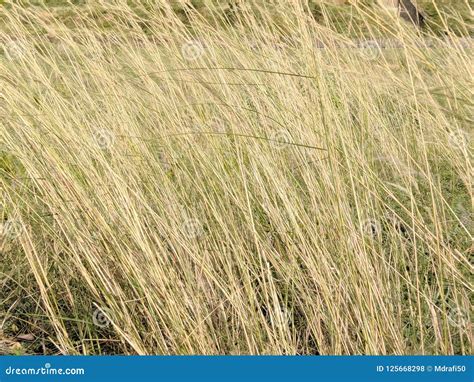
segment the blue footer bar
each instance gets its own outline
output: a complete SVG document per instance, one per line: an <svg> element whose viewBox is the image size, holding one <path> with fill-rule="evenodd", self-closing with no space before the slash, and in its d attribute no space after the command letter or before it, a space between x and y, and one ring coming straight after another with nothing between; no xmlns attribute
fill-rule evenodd
<svg viewBox="0 0 474 382"><path fill-rule="evenodd" d="M0 360L0 381L142 381L263 381L428 381L432 382L439 381L473 382L473 356L52 356L2 356Z"/></svg>

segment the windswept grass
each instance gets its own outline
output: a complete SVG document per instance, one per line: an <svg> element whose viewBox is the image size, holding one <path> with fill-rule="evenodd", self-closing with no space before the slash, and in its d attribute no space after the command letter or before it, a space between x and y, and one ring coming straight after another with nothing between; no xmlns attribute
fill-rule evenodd
<svg viewBox="0 0 474 382"><path fill-rule="evenodd" d="M362 5L352 9L374 37L392 40L384 49L343 36L336 24L320 25L303 2L275 2L260 6L258 13L242 4L231 17L217 8L206 7L206 17L189 7L184 22L168 4L144 10L141 16L119 0L107 5L107 29L91 8L85 13L71 6L68 22L43 8L12 6L2 12L4 53L0 58L0 111L2 218L0 276L0 328L4 339L29 334L22 351L45 354L463 354L472 353L472 178L472 47L469 39L443 38L427 35Z"/></svg>

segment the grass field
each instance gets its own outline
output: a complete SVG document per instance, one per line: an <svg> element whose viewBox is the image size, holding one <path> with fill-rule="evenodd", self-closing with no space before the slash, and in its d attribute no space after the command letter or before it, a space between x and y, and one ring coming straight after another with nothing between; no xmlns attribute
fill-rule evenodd
<svg viewBox="0 0 474 382"><path fill-rule="evenodd" d="M1 9L0 62L0 182L1 186L0 267L0 353L32 354L472 354L473 253L472 188L473 61L469 19L457 17L455 31L449 32L448 13L438 12L438 29L419 30L363 2L346 9L344 19L330 17L335 7L318 5L316 18L313 5L294 1L243 2L224 10L214 2L196 9L161 1L158 6L143 2L109 1L41 7L9 2Z"/></svg>

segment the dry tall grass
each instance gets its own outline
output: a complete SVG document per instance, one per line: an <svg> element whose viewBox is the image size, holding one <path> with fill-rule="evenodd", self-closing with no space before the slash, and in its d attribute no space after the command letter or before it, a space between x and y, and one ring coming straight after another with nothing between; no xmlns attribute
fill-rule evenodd
<svg viewBox="0 0 474 382"><path fill-rule="evenodd" d="M92 7L70 11L74 29L45 9L14 7L3 10L4 54L0 61L2 162L1 175L3 210L0 300L3 335L34 334L26 352L81 354L447 354L472 352L471 304L472 300L472 171L470 138L472 121L472 47L460 45L460 40L432 38L427 49L426 36L409 25L363 7L354 8L354 16L367 22L367 30L398 42L399 47L380 49L371 42L359 46L328 27L316 23L302 1L281 1L251 9L243 4L237 12L222 12L210 6L204 15L190 10L185 24L165 5L133 13L124 1L115 1L98 11ZM98 18L107 19L108 30L98 25Z"/></svg>

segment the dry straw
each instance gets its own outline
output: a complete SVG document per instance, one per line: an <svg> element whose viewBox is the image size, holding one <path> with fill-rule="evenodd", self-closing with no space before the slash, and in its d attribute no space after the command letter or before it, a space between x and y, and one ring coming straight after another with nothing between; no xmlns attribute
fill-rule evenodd
<svg viewBox="0 0 474 382"><path fill-rule="evenodd" d="M337 33L337 25L316 23L303 2L276 2L270 7L243 8L229 15L211 6L204 15L189 8L183 21L166 5L136 12L122 1L113 6L92 3L89 10L70 8L68 19L46 9L13 7L3 10L4 55L0 58L1 120L2 247L0 282L3 335L12 337L23 331L36 336L26 351L37 353L88 354L465 354L473 352L470 313L472 258L472 174L470 130L472 123L472 54L455 41L431 37L433 47L425 48L423 32L361 6L352 9L373 35L363 38L398 41L396 48L365 45ZM107 29L96 16L100 9L107 18Z"/></svg>

